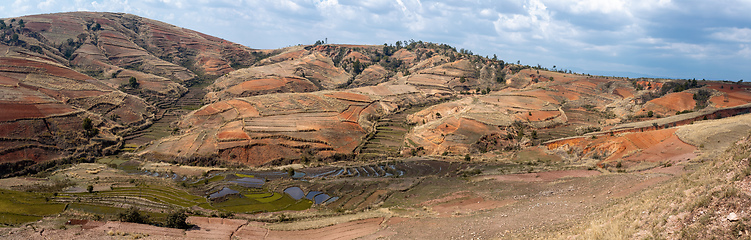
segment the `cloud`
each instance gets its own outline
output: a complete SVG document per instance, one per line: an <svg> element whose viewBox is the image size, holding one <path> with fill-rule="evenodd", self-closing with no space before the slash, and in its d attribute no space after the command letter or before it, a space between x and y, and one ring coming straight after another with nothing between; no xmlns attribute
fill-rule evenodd
<svg viewBox="0 0 751 240"><path fill-rule="evenodd" d="M751 28L737 28L724 28L716 29L710 36L710 37L721 41L742 42L746 43L751 42Z"/></svg>
<svg viewBox="0 0 751 240"><path fill-rule="evenodd" d="M734 69L727 66L748 66L751 53L751 18L746 17L751 10L751 1L741 0L712 1L696 0L675 1L669 0L496 0L490 1L440 0L372 0L350 1L327 0L17 0L0 7L0 17L16 17L25 15L76 10L125 12L167 22L257 48L276 48L299 44L308 44L327 37L331 43L379 44L411 39L443 43L470 50L483 56L496 54L503 59L528 63L595 71L642 72L647 75L659 75L673 77L721 78L738 79L750 73L742 68Z"/></svg>

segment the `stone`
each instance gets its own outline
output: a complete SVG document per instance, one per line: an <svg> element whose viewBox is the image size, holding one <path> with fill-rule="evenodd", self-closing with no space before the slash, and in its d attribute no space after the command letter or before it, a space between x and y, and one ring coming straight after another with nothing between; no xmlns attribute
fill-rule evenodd
<svg viewBox="0 0 751 240"><path fill-rule="evenodd" d="M731 213L727 216L727 220L733 222L740 220L740 219L736 213Z"/></svg>

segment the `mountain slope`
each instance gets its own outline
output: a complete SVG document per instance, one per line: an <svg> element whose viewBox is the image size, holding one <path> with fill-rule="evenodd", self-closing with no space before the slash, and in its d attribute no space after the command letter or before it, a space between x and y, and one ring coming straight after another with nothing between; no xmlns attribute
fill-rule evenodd
<svg viewBox="0 0 751 240"><path fill-rule="evenodd" d="M515 151L543 144L546 152L588 166L639 165L642 160L636 157L624 162L635 151L646 151L648 147L618 134L664 129L708 118L718 118L744 113L751 98L746 85L704 81L599 77L506 62L479 56L446 45L414 41L393 45L352 45L326 44L304 45L272 50L256 50L193 31L127 14L76 12L20 17L2 31L2 46L6 48L7 67L4 71L8 87L31 86L5 101L12 105L27 104L21 99L43 94L40 98L59 108L41 110L33 117L45 117L84 111L91 114L101 134L111 134L116 147L128 139L148 134L151 123L158 122L161 133L131 143L145 145L139 153L167 160L178 158L190 162L194 159L209 157L213 162L258 165L296 162L306 159L333 160L420 155L478 155L484 158L506 158ZM87 98L66 95L69 87L78 91L97 91L118 97L104 97L88 92ZM59 67L68 72L32 68L37 62ZM23 146L32 146L27 141L14 140L8 132L4 137ZM9 143L5 154L25 148ZM669 134L660 139L645 140L653 144L666 143ZM54 159L66 156L59 154L37 159ZM380 141L388 142L388 151L383 150ZM29 83L44 80L48 85ZM42 132L29 135L38 139ZM687 112L691 114L666 118Z"/></svg>
<svg viewBox="0 0 751 240"><path fill-rule="evenodd" d="M213 79L217 76L233 71L234 67L250 65L255 61L255 50L210 36L164 23L127 14L75 12L27 16L11 19L3 19L4 26L0 31L0 71L3 117L0 121L0 162L5 165L1 174L6 174L26 168L41 169L33 164L55 160L66 161L117 152L124 142L124 137L149 126L164 115L165 111L180 114L180 108L172 109L179 98L187 92L190 85ZM83 121L88 118L92 126L84 126Z"/></svg>

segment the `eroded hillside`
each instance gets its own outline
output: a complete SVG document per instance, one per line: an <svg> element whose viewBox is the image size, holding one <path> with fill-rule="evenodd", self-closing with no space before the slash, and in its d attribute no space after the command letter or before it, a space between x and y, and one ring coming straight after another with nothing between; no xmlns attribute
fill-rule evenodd
<svg viewBox="0 0 751 240"><path fill-rule="evenodd" d="M67 161L117 153L122 147L127 137L140 130L146 128L166 115L173 115L176 101L188 91L188 87L234 70L233 66L238 67L250 65L255 61L257 53L249 48L206 35L160 22L125 14L77 12L28 16L16 19L3 19L0 48L4 54L0 57L1 65L3 117L1 139L0 160L4 165L2 174L19 171L38 163L54 160ZM32 172L51 165L41 165L31 168Z"/></svg>
<svg viewBox="0 0 751 240"><path fill-rule="evenodd" d="M514 63L478 55L443 44L411 41L380 45L313 44L260 51L183 28L127 14L75 12L4 19L0 33L0 225L9 227L0 237L14 239L72 238L95 239L125 237L167 239L204 238L274 239L305 238L453 239L458 238L582 238L608 239L748 237L750 181L748 132L751 128L751 85L740 82L606 77Z"/></svg>

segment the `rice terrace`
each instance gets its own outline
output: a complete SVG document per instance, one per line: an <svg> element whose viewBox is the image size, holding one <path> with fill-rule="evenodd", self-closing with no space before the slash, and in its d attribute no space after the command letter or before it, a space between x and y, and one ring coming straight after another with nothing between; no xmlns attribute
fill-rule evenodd
<svg viewBox="0 0 751 240"><path fill-rule="evenodd" d="M746 239L751 237L751 84L741 81L677 78L608 76L501 60L503 56L484 56L443 43L413 40L381 44L337 44L324 40L272 49L257 49L171 24L126 13L80 11L0 18L0 238L7 239ZM525 1L524 9L533 9L541 1ZM501 50L510 59L520 52ZM498 25L496 31L514 29Z"/></svg>

